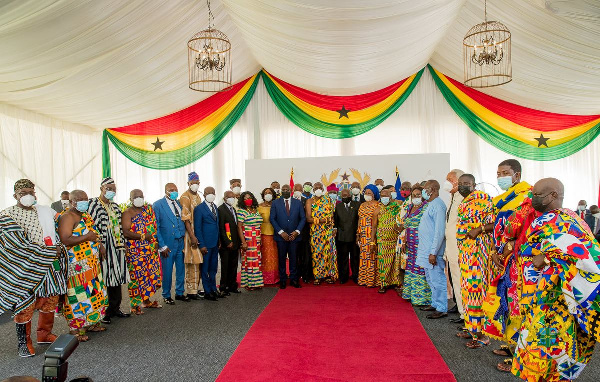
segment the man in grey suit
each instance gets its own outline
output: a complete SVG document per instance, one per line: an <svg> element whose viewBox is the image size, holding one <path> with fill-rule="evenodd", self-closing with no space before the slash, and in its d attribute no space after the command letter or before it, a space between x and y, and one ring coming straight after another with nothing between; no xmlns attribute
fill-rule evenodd
<svg viewBox="0 0 600 382"><path fill-rule="evenodd" d="M336 205L334 215L334 226L337 231L336 236L336 242L339 277L340 283L343 284L347 282L349 278L349 258L350 260L350 266L352 273L352 279L356 284L358 280L359 257L358 248L355 244L358 224L358 210L361 203L352 199L350 190L344 188L341 192L342 202Z"/></svg>
<svg viewBox="0 0 600 382"><path fill-rule="evenodd" d="M50 207L58 213L61 213L69 204L69 199L70 195L69 191L62 191L61 194L61 199L52 203Z"/></svg>

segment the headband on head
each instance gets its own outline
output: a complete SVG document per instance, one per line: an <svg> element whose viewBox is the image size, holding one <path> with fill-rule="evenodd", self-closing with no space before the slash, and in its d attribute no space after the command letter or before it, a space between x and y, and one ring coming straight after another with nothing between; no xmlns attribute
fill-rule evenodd
<svg viewBox="0 0 600 382"><path fill-rule="evenodd" d="M103 186L111 184L115 184L115 183L114 179L110 177L107 177L103 179L101 183L101 186Z"/></svg>
<svg viewBox="0 0 600 382"><path fill-rule="evenodd" d="M188 181L199 180L199 175L195 172L193 171L188 174Z"/></svg>
<svg viewBox="0 0 600 382"><path fill-rule="evenodd" d="M14 191L15 193L25 188L35 188L35 185L28 179L21 179L17 181L14 186Z"/></svg>

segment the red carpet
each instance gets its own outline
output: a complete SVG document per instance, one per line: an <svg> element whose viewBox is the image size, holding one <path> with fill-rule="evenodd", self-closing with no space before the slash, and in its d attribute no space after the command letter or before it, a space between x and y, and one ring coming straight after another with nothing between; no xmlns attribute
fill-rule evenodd
<svg viewBox="0 0 600 382"><path fill-rule="evenodd" d="M324 285L316 287L290 288L279 292L255 322L234 353L216 381L429 381L455 381L454 377L422 327L410 304L400 299L393 290L381 296L375 290L356 286L340 287Z"/></svg>

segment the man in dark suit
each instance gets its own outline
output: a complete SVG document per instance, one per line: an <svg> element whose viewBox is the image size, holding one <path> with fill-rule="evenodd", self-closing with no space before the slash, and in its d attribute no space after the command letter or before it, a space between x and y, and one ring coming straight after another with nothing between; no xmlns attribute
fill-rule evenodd
<svg viewBox="0 0 600 382"><path fill-rule="evenodd" d="M274 238L277 244L278 252L279 266L280 288L285 290L287 281L286 264L286 258L289 257L290 279L290 285L300 289L299 276L297 273L297 248L301 238L301 231L305 224L305 214L301 202L296 199L291 197L291 190L290 186L286 184L281 189L281 197L272 202L270 217L270 221L274 228L275 233Z"/></svg>
<svg viewBox="0 0 600 382"><path fill-rule="evenodd" d="M70 195L69 191L62 191L61 194L61 199L52 203L50 207L58 213L61 213L69 204L69 199Z"/></svg>
<svg viewBox="0 0 600 382"><path fill-rule="evenodd" d="M297 248L297 274L304 282L309 283L312 279L313 275L312 268L312 258L310 244L310 225L306 221L305 224L301 231L301 239ZM302 184L298 183L294 185L294 192L293 197L301 202L303 210L304 210L306 202L312 195L303 193L304 189ZM312 183L306 181L305 185L309 184L312 188Z"/></svg>
<svg viewBox="0 0 600 382"><path fill-rule="evenodd" d="M351 185L350 194L351 192L351 200L359 203L359 205L361 204L365 201L364 198L363 194L361 192L361 187L359 182L358 181L354 181Z"/></svg>
<svg viewBox="0 0 600 382"><path fill-rule="evenodd" d="M592 205L589 210L585 217L585 221L596 238L597 240L600 236L600 209L597 205Z"/></svg>
<svg viewBox="0 0 600 382"><path fill-rule="evenodd" d="M216 286L216 276L218 265L219 239L219 219L216 205L215 204L215 189L207 186L204 190L205 201L199 205L194 210L194 230L200 250L203 255L202 274L202 281L205 293L205 300L217 301L218 297L224 297L224 295L218 293Z"/></svg>
<svg viewBox="0 0 600 382"><path fill-rule="evenodd" d="M231 293L239 293L237 282L237 269L240 245L241 243L237 227L237 219L236 212L233 206L236 204L237 200L232 191L228 190L224 194L224 203L218 207L218 213L219 229L221 245L219 251L221 258L221 272L220 289L221 293L227 296Z"/></svg>
<svg viewBox="0 0 600 382"><path fill-rule="evenodd" d="M349 257L350 259L350 265L352 272L352 279L356 284L358 280L359 254L356 244L356 234L358 226L358 210L360 206L360 202L352 200L349 189L343 189L341 192L342 202L336 205L334 216L334 226L337 231L336 238L337 258L340 283L343 284L347 282L349 278Z"/></svg>
<svg viewBox="0 0 600 382"><path fill-rule="evenodd" d="M190 298L184 295L184 288L185 272L183 251L184 247L185 225L181 218L181 204L177 201L178 193L177 186L172 183L165 184L165 197L157 201L153 204L157 225L157 237L162 270L162 293L165 303L171 305L176 304L171 297L173 266L175 266L176 276L175 290L176 294L174 299L189 302Z"/></svg>

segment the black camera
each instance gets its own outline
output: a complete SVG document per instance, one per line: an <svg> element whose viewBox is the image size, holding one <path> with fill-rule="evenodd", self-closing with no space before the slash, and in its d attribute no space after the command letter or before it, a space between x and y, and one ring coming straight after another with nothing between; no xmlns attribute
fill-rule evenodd
<svg viewBox="0 0 600 382"><path fill-rule="evenodd" d="M77 347L79 343L75 335L65 334L59 336L50 346L45 353L45 358L43 367L42 380L44 382L62 382L67 380L68 364L67 360Z"/></svg>

